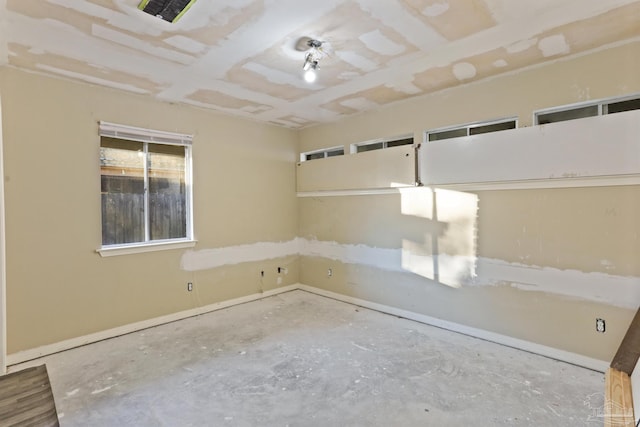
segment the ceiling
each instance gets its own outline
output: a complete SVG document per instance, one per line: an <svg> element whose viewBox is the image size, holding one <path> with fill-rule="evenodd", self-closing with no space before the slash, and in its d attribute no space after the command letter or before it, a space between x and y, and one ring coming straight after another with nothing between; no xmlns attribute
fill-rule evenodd
<svg viewBox="0 0 640 427"><path fill-rule="evenodd" d="M197 0L177 23L169 23L138 10L139 0L0 0L0 64L151 96L160 100L197 105L294 129L333 120L408 98L640 37L640 0ZM325 41L323 48L328 54L321 62L316 83L308 85L301 76L305 53L296 48L301 37L310 37Z"/></svg>

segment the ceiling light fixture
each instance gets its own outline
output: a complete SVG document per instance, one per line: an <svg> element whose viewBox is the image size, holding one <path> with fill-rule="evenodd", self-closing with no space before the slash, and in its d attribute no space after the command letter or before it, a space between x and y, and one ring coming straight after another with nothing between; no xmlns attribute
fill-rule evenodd
<svg viewBox="0 0 640 427"><path fill-rule="evenodd" d="M306 43L308 50L305 56L305 60L303 65L304 77L305 81L309 83L315 82L317 75L317 71L319 62L325 55L321 48L323 42L313 39L309 39Z"/></svg>

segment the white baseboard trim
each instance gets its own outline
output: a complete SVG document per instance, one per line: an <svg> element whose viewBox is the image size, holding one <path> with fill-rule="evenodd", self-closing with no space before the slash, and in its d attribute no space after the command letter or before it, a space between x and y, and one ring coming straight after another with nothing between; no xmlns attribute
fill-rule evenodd
<svg viewBox="0 0 640 427"><path fill-rule="evenodd" d="M473 337L529 352L603 373L609 368L609 362L588 357L578 354L507 336L476 328L401 309L360 299L305 285L300 284L299 289L315 294L378 311L388 314L401 317Z"/></svg>
<svg viewBox="0 0 640 427"><path fill-rule="evenodd" d="M12 366L66 350L168 323L280 294L296 290L300 290L400 317L492 342L554 359L604 373L609 368L609 362L591 358L570 352L464 325L405 310L348 296L302 284L295 284L267 291L191 309L130 324L83 336L7 355L7 365Z"/></svg>
<svg viewBox="0 0 640 427"><path fill-rule="evenodd" d="M199 315L272 296L299 289L299 284L294 284L287 286L278 288L225 301L219 302L158 317L137 322L87 335L70 339L7 355L7 365L11 366L56 353L89 344L149 328Z"/></svg>

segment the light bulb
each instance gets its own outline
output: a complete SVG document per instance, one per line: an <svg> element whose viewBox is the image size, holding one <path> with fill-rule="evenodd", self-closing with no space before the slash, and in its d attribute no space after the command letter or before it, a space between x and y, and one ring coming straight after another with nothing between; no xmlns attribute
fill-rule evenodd
<svg viewBox="0 0 640 427"><path fill-rule="evenodd" d="M304 78L307 83L313 83L316 79L317 76L316 73L315 69L311 68L304 73Z"/></svg>

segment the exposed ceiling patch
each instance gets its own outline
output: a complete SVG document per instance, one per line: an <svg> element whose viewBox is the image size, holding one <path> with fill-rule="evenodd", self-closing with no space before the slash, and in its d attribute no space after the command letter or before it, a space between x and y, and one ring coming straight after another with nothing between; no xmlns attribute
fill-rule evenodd
<svg viewBox="0 0 640 427"><path fill-rule="evenodd" d="M422 10L422 14L429 17L435 17L439 16L443 14L448 10L450 6L448 2L436 2L426 7Z"/></svg>
<svg viewBox="0 0 640 427"><path fill-rule="evenodd" d="M202 52L206 49L206 45L200 42L184 36L180 35L175 35L164 39L164 42L169 45L188 53L197 54Z"/></svg>
<svg viewBox="0 0 640 427"><path fill-rule="evenodd" d="M129 84L119 83L113 81L79 73L50 66L41 64L36 64L36 68L43 71L46 71L69 78L75 79L98 85L127 91L140 94L148 94L149 91Z"/></svg>
<svg viewBox="0 0 640 427"><path fill-rule="evenodd" d="M312 86L311 88L299 79L297 79L292 74L268 67L256 62L248 62L242 66L245 69L261 75L267 80L272 83L283 85L291 84L292 85L304 89L314 89Z"/></svg>
<svg viewBox="0 0 640 427"><path fill-rule="evenodd" d="M511 53L516 53L524 51L536 45L538 41L536 37L531 39L523 40L512 44L508 46L507 47L506 49L508 53L513 54Z"/></svg>
<svg viewBox="0 0 640 427"><path fill-rule="evenodd" d="M454 64L453 68L453 72L455 76L458 80L465 80L470 79L476 76L477 72L476 67L470 63L464 62Z"/></svg>
<svg viewBox="0 0 640 427"><path fill-rule="evenodd" d="M354 98L343 100L340 104L358 111L363 111L379 107L379 104L373 102L368 99L363 97Z"/></svg>
<svg viewBox="0 0 640 427"><path fill-rule="evenodd" d="M97 37L113 42L122 46L140 51L155 56L164 58L183 64L189 64L194 62L194 57L178 52L160 47L153 46L153 45L138 38L131 36L119 31L116 31L100 25L92 25L92 34Z"/></svg>
<svg viewBox="0 0 640 427"><path fill-rule="evenodd" d="M410 9L399 2L391 1L370 1L360 0L359 3L362 10L367 12L386 26L393 29L397 33L403 36L405 40L425 51L428 51L445 43L446 39L431 26L424 23L423 19L412 14Z"/></svg>
<svg viewBox="0 0 640 427"><path fill-rule="evenodd" d="M405 51L405 46L396 43L387 37L378 29L375 30L362 35L358 38L367 46L367 48L382 55L395 56Z"/></svg>
<svg viewBox="0 0 640 427"><path fill-rule="evenodd" d="M570 48L565 39L564 34L557 34L544 38L539 42L538 46L542 53L544 57L548 57L563 54L567 54L570 52Z"/></svg>
<svg viewBox="0 0 640 427"><path fill-rule="evenodd" d="M141 0L0 0L0 61L21 68L136 92L145 90L157 99L192 104L266 122L279 121L282 126L297 126L335 120L347 114L526 67L568 55L630 43L640 47L640 28L637 24L640 0L539 0L535 2L514 2L510 0L323 0L219 0L197 1L177 23L166 22L136 8ZM330 42L334 53L324 60L316 86L303 84L300 69L306 52L294 49L293 43L304 35Z"/></svg>
<svg viewBox="0 0 640 427"><path fill-rule="evenodd" d="M497 68L501 68L509 66L508 65L507 61L504 60L504 59L501 59L494 61L492 65Z"/></svg>
<svg viewBox="0 0 640 427"><path fill-rule="evenodd" d="M377 63L352 51L336 51L336 56L345 62L362 71L367 72L375 70L379 67Z"/></svg>
<svg viewBox="0 0 640 427"><path fill-rule="evenodd" d="M149 14L160 18L168 22L175 22L183 16L196 0L142 0L138 7L143 11Z"/></svg>

